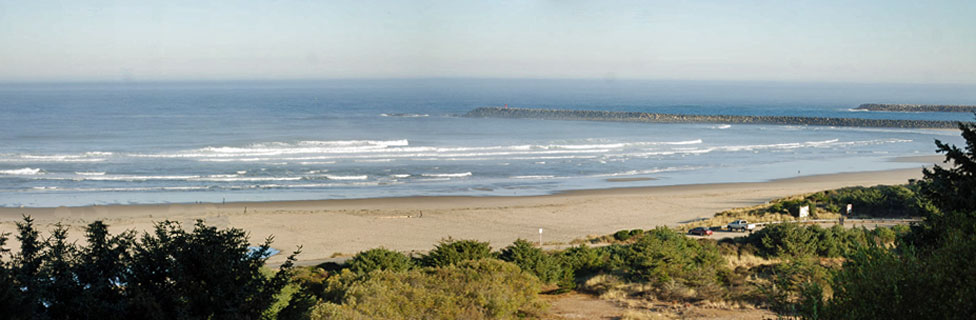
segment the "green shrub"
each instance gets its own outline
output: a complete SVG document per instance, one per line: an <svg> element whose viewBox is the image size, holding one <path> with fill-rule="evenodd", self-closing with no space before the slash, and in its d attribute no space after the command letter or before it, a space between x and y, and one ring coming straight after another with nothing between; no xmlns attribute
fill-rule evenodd
<svg viewBox="0 0 976 320"><path fill-rule="evenodd" d="M668 282L674 279L686 285L695 287L718 280L718 271L724 268L725 261L719 253L717 246L712 242L699 242L669 228L659 227L648 232L631 245L611 250L611 255L620 255L617 266L623 272L634 278L659 284Z"/></svg>
<svg viewBox="0 0 976 320"><path fill-rule="evenodd" d="M352 257L348 263L351 271L361 274L368 273L375 270L388 270L396 272L410 269L413 265L412 260L402 253L382 248L376 248L361 252Z"/></svg>
<svg viewBox="0 0 976 320"><path fill-rule="evenodd" d="M564 272L558 261L530 243L522 239L518 239L512 245L501 250L499 257L501 260L511 262L517 265L524 271L534 275L546 283L553 283L563 278Z"/></svg>
<svg viewBox="0 0 976 320"><path fill-rule="evenodd" d="M369 279L348 286L340 304L327 302L317 305L312 312L312 319L504 319L528 316L539 316L546 305L537 297L541 284L537 279L521 271L517 265L497 260L482 260L465 261L452 265L434 268L416 269L402 272L379 271L371 273Z"/></svg>
<svg viewBox="0 0 976 320"><path fill-rule="evenodd" d="M432 250L426 255L420 258L420 262L423 266L432 267L446 266L456 264L468 260L474 260L492 258L491 247L487 242L482 242L474 240L458 240L448 239L442 241Z"/></svg>
<svg viewBox="0 0 976 320"><path fill-rule="evenodd" d="M875 238L874 234L887 234L887 231L877 230L872 232L862 228L847 229L836 225L830 228L823 228L816 225L804 226L793 223L782 223L768 226L759 231L753 233L740 241L755 246L759 255L766 257L797 257L814 255L822 257L841 257L850 254L860 246L867 244ZM884 242L893 241L892 236L884 236Z"/></svg>
<svg viewBox="0 0 976 320"><path fill-rule="evenodd" d="M846 209L847 204L853 204L853 214L858 216L879 217L916 217L925 216L935 208L928 201L918 195L919 185L915 183L906 185L898 185L892 186L882 185L870 187L850 187L816 193L806 199L818 199L817 203L821 203L824 209L831 212L842 213L841 211Z"/></svg>
<svg viewBox="0 0 976 320"><path fill-rule="evenodd" d="M576 247L572 247L565 250L558 254L557 258L563 266L567 270L577 277L581 277L595 274L607 268L609 262L610 256L607 250L600 248L593 248L589 247L584 244Z"/></svg>
<svg viewBox="0 0 976 320"><path fill-rule="evenodd" d="M631 232L627 230L620 230L613 234L614 239L618 240L619 241L624 241L629 240L632 236Z"/></svg>
<svg viewBox="0 0 976 320"><path fill-rule="evenodd" d="M292 287L282 294L291 277L294 254L288 258L278 271L273 273L263 267L270 254L270 237L257 248L251 248L246 232L239 229L217 229L198 220L191 230L184 230L179 223L169 221L156 224L154 230L137 238L132 231L112 236L104 223L97 221L87 225L84 244L68 241L67 228L57 225L49 239L41 241L30 217L17 225L21 249L9 263L0 263L0 308L14 306L14 310L0 309L6 319L65 319L79 317L101 319L172 319L176 318L219 319L227 315L240 319L257 319L281 310L296 288ZM8 252L2 246L6 238L0 235L0 253ZM16 293L9 297L11 285Z"/></svg>

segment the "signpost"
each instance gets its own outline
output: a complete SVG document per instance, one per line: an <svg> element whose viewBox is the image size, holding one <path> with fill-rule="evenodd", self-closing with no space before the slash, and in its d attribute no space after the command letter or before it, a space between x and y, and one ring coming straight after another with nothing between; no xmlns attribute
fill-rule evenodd
<svg viewBox="0 0 976 320"><path fill-rule="evenodd" d="M540 249L543 245L543 238L542 240L543 229L541 228L539 228L539 243Z"/></svg>

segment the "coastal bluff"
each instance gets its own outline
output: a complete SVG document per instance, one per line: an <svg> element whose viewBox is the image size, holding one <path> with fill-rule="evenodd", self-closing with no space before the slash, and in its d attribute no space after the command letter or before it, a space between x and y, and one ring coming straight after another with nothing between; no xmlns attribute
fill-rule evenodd
<svg viewBox="0 0 976 320"><path fill-rule="evenodd" d="M704 115L673 114L609 111L518 108L488 107L479 107L467 113L462 117L475 118L494 118L562 120L607 121L660 123L705 123L728 124L761 124L860 127L899 128L919 128L952 129L958 128L957 122L951 121L877 119L777 116Z"/></svg>
<svg viewBox="0 0 976 320"><path fill-rule="evenodd" d="M911 104L886 104L868 103L859 105L855 110L879 111L900 112L976 112L976 105L933 105Z"/></svg>

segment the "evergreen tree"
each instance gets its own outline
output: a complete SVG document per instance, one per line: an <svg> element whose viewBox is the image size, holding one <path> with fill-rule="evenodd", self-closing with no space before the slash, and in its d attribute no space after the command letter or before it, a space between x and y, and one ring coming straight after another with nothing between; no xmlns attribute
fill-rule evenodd
<svg viewBox="0 0 976 320"><path fill-rule="evenodd" d="M963 149L936 140L937 151L945 154L949 167L936 166L923 172L925 178L921 183L921 191L938 209L913 228L909 240L893 250L876 246L860 249L852 255L834 280L834 294L821 315L806 314L811 318L817 316L839 319L874 319L878 318L901 319L971 319L976 312L976 267L972 262L976 259L976 123L959 123L967 147Z"/></svg>
<svg viewBox="0 0 976 320"><path fill-rule="evenodd" d="M21 291L18 303L20 307L17 311L9 315L14 319L44 319L42 299L45 294L40 282L42 278L40 274L41 267L44 260L43 251L45 244L40 240L38 231L34 228L34 220L26 215L21 222L16 223L18 231L17 239L20 243L20 251L13 259L11 270L14 281Z"/></svg>

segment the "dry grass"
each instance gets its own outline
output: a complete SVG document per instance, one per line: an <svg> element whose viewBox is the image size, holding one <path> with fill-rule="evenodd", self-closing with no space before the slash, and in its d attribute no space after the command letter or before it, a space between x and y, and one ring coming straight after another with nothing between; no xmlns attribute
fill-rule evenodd
<svg viewBox="0 0 976 320"><path fill-rule="evenodd" d="M643 310L629 310L620 317L621 320L649 320L670 319L674 318L658 312L654 312Z"/></svg>
<svg viewBox="0 0 976 320"><path fill-rule="evenodd" d="M697 318L736 318L763 319L765 315L773 315L766 310L757 309L755 305L740 299L727 300L715 299L702 299L706 296L722 296L708 290L723 290L722 286L690 288L678 282L669 282L658 286L636 283L628 283L613 275L601 274L593 277L584 282L579 289L593 293L601 299L627 309L618 319L674 319ZM755 279L751 281L765 281L759 279ZM762 263L773 263L767 260Z"/></svg>
<svg viewBox="0 0 976 320"><path fill-rule="evenodd" d="M741 253L737 254L724 255L730 269L734 270L741 266L747 269L759 266L768 265L772 265L781 263L780 259L769 259L761 257L748 253Z"/></svg>

